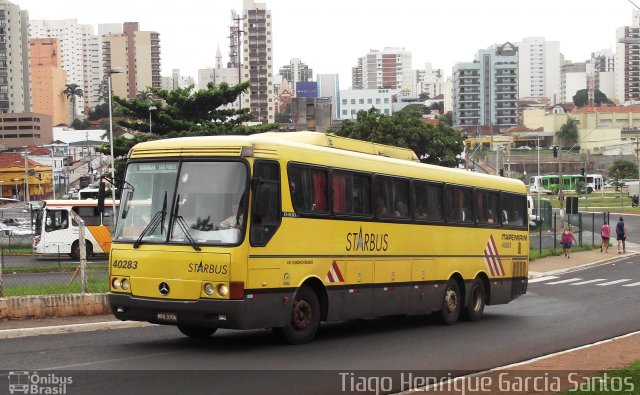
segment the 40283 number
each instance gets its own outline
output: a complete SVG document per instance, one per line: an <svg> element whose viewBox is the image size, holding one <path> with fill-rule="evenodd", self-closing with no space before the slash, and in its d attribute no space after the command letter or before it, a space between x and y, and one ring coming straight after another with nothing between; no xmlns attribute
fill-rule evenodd
<svg viewBox="0 0 640 395"><path fill-rule="evenodd" d="M115 260L112 264L113 269L114 268L125 269L130 269L134 270L137 269L138 263L138 261L126 260Z"/></svg>

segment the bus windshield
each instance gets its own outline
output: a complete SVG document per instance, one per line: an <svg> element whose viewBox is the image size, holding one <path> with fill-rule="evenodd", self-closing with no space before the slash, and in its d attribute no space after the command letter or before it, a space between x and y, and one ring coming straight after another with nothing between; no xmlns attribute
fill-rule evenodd
<svg viewBox="0 0 640 395"><path fill-rule="evenodd" d="M120 211L115 234L114 241L136 242L136 246L142 243L192 243L214 245L237 244L241 239L245 222L245 206L243 197L248 183L248 173L246 165L239 161L186 161L174 162L133 162L128 165L125 186L122 192Z"/></svg>

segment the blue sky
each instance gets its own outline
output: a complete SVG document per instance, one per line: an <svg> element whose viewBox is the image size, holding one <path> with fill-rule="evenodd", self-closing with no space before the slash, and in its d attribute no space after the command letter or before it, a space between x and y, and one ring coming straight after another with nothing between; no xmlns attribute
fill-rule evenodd
<svg viewBox="0 0 640 395"><path fill-rule="evenodd" d="M543 37L551 41L560 41L560 49L567 59L578 62L586 60L591 52L603 49L615 49L615 32L617 27L629 25L634 7L628 0L611 0L604 2L577 0L543 0L531 1L509 0L451 0L438 2L421 0L372 1L368 0L266 0L267 7L272 11L273 25L274 73L292 58L299 58L313 69L314 74L339 73L343 90L350 86L351 67L356 66L356 60L373 49L381 50L385 47L403 47L412 52L414 68L423 68L428 61L449 75L455 62L471 62L478 50L497 43L521 41L525 37ZM231 8L239 12L243 9L242 0L183 0L179 1L153 0L9 0L28 10L31 19L61 19L74 18L83 24L139 22L141 30L158 31L161 36L162 75L170 75L173 68L180 68L183 75L197 77L197 69L213 66L217 44L221 47L224 63L228 60L228 30Z"/></svg>

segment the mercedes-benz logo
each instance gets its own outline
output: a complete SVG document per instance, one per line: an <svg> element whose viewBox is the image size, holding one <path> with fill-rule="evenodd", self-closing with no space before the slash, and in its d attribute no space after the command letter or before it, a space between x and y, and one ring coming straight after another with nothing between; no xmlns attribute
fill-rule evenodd
<svg viewBox="0 0 640 395"><path fill-rule="evenodd" d="M169 284L165 282L161 282L158 288L161 295L165 296L169 294L170 293L170 289Z"/></svg>

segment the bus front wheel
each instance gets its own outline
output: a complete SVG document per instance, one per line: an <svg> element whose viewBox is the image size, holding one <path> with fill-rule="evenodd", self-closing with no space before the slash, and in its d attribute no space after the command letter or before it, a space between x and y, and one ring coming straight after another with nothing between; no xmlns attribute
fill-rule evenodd
<svg viewBox="0 0 640 395"><path fill-rule="evenodd" d="M302 286L295 295L289 318L285 326L281 328L273 328L274 333L282 340L290 344L300 344L307 343L313 339L320 325L320 315L321 311L318 297L314 291L309 286Z"/></svg>
<svg viewBox="0 0 640 395"><path fill-rule="evenodd" d="M455 279L451 278L447 282L445 286L440 313L440 319L443 324L450 325L456 323L460 315L461 309L463 303L459 286Z"/></svg>
<svg viewBox="0 0 640 395"><path fill-rule="evenodd" d="M179 325L177 326L179 331L185 335L191 338L201 339L210 337L212 335L216 332L217 328L212 328L195 326Z"/></svg>
<svg viewBox="0 0 640 395"><path fill-rule="evenodd" d="M79 260L80 258L80 253L79 242L77 239L72 245L70 254L71 258L75 260ZM93 252L92 245L89 241L86 241L86 256L87 258L91 256Z"/></svg>
<svg viewBox="0 0 640 395"><path fill-rule="evenodd" d="M470 293L470 298L469 303L465 310L463 315L466 320L473 321L477 321L481 319L484 310L486 297L484 286L482 282L479 278L475 278L471 286Z"/></svg>

